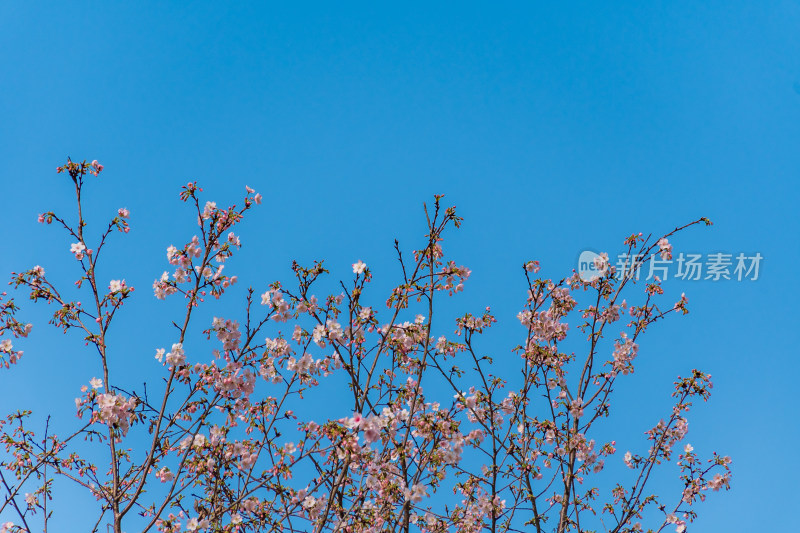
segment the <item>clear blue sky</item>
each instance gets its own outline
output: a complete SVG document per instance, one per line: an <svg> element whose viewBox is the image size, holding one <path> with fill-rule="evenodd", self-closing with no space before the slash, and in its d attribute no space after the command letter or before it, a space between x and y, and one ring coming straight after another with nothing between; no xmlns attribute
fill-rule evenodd
<svg viewBox="0 0 800 533"><path fill-rule="evenodd" d="M124 205L132 211L132 230L105 266L108 279L125 278L140 290L115 334L122 345L116 364L133 374L151 366L154 350L170 342L163 304L151 297L150 284L165 268L164 249L191 236L192 219L176 199L180 185L196 179L221 206L239 200L246 184L262 192L266 202L242 229L245 248L232 268L245 283L260 287L275 279L289 280L289 261L325 258L336 277L350 276L349 265L361 258L386 280L397 274L391 246L395 236L412 248L423 227L421 204L441 192L467 219L450 244L452 253L474 273L458 305L474 310L492 304L500 322L490 350L504 358L521 337L514 317L524 300L520 263L539 258L548 277L568 274L583 249L618 251L623 237L634 232L661 232L703 215L716 225L694 229L675 241L676 251L763 254L759 281L669 283L671 294L688 293L691 314L655 327L643 341L637 376L618 391L623 402L613 423L632 440L662 415L673 378L697 366L715 376L714 397L691 412L689 441L701 455L716 449L734 458L733 489L699 505L700 519L690 531L713 532L789 531L797 518L788 511L798 498L797 359L798 179L800 168L800 1L770 2L626 2L603 8L592 2L551 5L490 3L313 4L231 6L224 2L50 3L6 2L0 9L0 194L4 209L0 273L41 265L67 283L76 275L63 234L36 224L36 214L50 209L69 214L70 187L53 170L68 157L100 160L107 168L88 195L90 216L105 218ZM12 373L0 372L0 402L4 412L24 402L70 426L79 387L88 381L87 357L78 338L51 330L40 308L26 306L22 315L36 324L22 363ZM68 530L66 508L55 518ZM55 385L36 380L42 371Z"/></svg>

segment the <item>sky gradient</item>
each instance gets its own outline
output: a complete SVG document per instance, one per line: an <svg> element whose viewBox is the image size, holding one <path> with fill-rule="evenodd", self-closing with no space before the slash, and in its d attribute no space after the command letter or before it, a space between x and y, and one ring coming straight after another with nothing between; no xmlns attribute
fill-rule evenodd
<svg viewBox="0 0 800 533"><path fill-rule="evenodd" d="M112 242L103 276L125 279L139 290L114 334L121 346L117 367L138 376L169 341L166 306L152 298L151 283L166 267L165 248L191 238L193 216L177 199L180 186L195 179L220 206L240 201L246 184L263 194L265 202L241 228L244 247L231 267L244 283L259 288L276 279L289 280L291 261L325 260L335 279L351 276L350 264L361 258L388 284L398 279L393 240L411 250L425 232L422 205L441 193L466 219L450 241L450 253L474 272L455 307L474 311L491 304L499 322L487 351L508 358L523 334L515 317L525 300L521 263L536 258L549 278L570 275L582 250L622 252L622 239L633 232L661 233L705 215L714 226L693 228L674 240L675 252L763 255L758 281L668 281L667 293L688 295L691 314L655 325L642 340L637 375L618 390L620 407L612 426L644 447L643 432L663 415L674 378L696 367L714 376L714 396L691 411L689 441L702 456L715 450L734 457L732 491L713 495L698 507L700 518L689 530L708 533L787 531L794 519L786 511L798 499L798 464L790 453L800 437L796 401L798 363L797 282L787 274L798 271L800 137L800 1L769 2L622 2L608 8L586 1L557 5L507 3L301 4L148 3L4 3L0 10L0 160L0 195L5 209L0 274L40 265L67 284L77 276L64 233L36 224L37 214L51 209L72 216L71 187L54 169L68 158L101 160L106 171L90 183L85 203L95 231L123 205L131 210L131 234ZM46 307L29 305L21 293L22 316L35 327L18 368L0 372L2 412L26 405L72 424L77 390L88 381L86 354L77 336L64 336L46 324ZM69 532L65 499L59 524ZM220 305L231 314L240 308L232 301Z"/></svg>

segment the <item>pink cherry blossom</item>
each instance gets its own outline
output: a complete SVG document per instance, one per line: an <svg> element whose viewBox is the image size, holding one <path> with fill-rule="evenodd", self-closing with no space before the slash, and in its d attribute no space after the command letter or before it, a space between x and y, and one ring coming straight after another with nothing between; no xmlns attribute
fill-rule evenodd
<svg viewBox="0 0 800 533"><path fill-rule="evenodd" d="M182 343L174 343L170 352L166 354L166 360L167 364L174 366L180 366L184 364L185 360L185 354L183 348Z"/></svg>
<svg viewBox="0 0 800 533"><path fill-rule="evenodd" d="M669 242L667 238L661 238L658 242L659 251L660 255L663 260L668 260L672 259L672 251L673 247Z"/></svg>
<svg viewBox="0 0 800 533"><path fill-rule="evenodd" d="M84 244L79 242L79 243L72 243L69 251L75 255L76 259L80 260L83 259L86 248Z"/></svg>
<svg viewBox="0 0 800 533"><path fill-rule="evenodd" d="M365 271L366 267L366 264L360 260L358 262L353 264L353 272L357 274L361 274Z"/></svg>
<svg viewBox="0 0 800 533"><path fill-rule="evenodd" d="M540 266L539 261L530 261L525 264L525 270L528 272L538 273L540 269Z"/></svg>

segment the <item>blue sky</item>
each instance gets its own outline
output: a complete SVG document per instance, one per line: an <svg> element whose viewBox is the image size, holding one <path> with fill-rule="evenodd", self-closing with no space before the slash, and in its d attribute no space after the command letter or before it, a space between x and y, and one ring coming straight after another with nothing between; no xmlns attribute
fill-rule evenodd
<svg viewBox="0 0 800 533"><path fill-rule="evenodd" d="M591 2L545 5L531 3L275 4L227 5L219 2L165 3L5 3L0 9L0 159L0 192L5 212L0 273L40 265L67 283L76 276L64 234L36 224L36 214L50 209L69 214L71 191L55 167L67 159L99 159L107 168L87 194L90 217L108 218L122 205L132 210L132 230L105 265L107 278L122 278L141 289L116 333L122 346L117 368L136 373L151 364L153 349L168 344L167 308L150 296L149 284L165 269L164 248L190 238L193 218L176 200L180 185L195 179L221 206L240 200L246 184L263 193L266 202L243 227L244 247L234 267L245 285L263 286L275 279L289 280L291 260L325 259L335 278L350 276L349 265L362 258L380 279L395 280L394 237L411 249L424 230L422 204L439 193L467 219L449 243L454 257L474 272L456 307L475 310L491 304L500 322L488 349L505 358L521 337L515 317L525 298L521 262L537 258L550 278L569 274L583 249L620 252L622 238L636 231L661 233L704 215L716 223L711 228L694 228L674 241L676 252L761 254L764 258L758 281L667 283L669 294L688 294L691 314L656 326L643 340L637 377L619 390L622 405L616 428L633 439L661 416L674 377L696 366L714 375L714 397L691 413L689 440L700 454L716 449L734 458L733 490L702 503L695 532L786 530L787 506L798 497L798 468L788 449L799 437L795 403L798 339L796 282L800 149L800 2L621 2L606 8ZM49 328L42 308L26 306L22 314L36 324L22 364L0 376L3 411L25 403L44 413L73 415L72 399L88 377L82 343Z"/></svg>

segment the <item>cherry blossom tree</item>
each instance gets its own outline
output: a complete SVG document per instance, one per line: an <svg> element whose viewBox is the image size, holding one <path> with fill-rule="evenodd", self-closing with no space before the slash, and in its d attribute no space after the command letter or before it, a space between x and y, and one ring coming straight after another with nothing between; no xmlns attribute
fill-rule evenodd
<svg viewBox="0 0 800 533"><path fill-rule="evenodd" d="M49 210L38 221L65 229L80 298L68 298L69 287L57 287L40 265L12 275L11 286L53 307L52 325L80 335L95 356L85 361L87 380L75 402L78 420L67 433L35 432L30 428L39 415L23 408L0 419L1 532L58 530L59 518L47 504L70 485L96 497L97 512L82 530L251 532L258 531L493 531L683 531L696 516L693 506L709 492L729 487L731 458L714 454L702 460L684 440L688 430L687 413L697 399L708 400L712 377L696 369L674 381L673 404L630 451L618 452L615 441L596 442L593 436L613 410L613 391L618 380L631 379L639 353L639 339L651 325L671 314L687 314L687 297L665 305L661 281L637 282L636 272L654 256L670 257L672 235L708 219L694 221L657 238L636 233L624 240L624 251L643 260L619 269L602 253L594 260L598 275L586 280L575 272L560 280L539 278L537 260L521 265L528 297L520 313L517 346L487 354L482 339L496 321L489 308L462 314L454 321L440 319L441 301L463 290L471 271L445 256L442 239L462 222L453 207L444 208L439 195L425 212L427 232L417 249L407 253L395 242L400 279L389 295L374 300L370 267L359 259L334 294L315 295L328 272L321 261L309 266L292 265L293 283L251 280L239 314L195 326L201 306L211 308L239 280L224 269L242 244L234 230L263 198L249 187L242 205L224 208L204 199L196 182L183 186L180 197L197 218L197 233L183 245L167 247L167 269L153 281L154 299L181 298L185 303L169 346L153 346L152 379L141 391L122 374L112 372L107 334L112 322L122 319L129 298L152 298L102 269L101 256L114 233L128 234L131 213L121 208L98 236L86 234L81 191L104 170L98 162L68 162L57 170L75 185L77 223ZM18 304L4 292L0 301L0 360L6 372L24 356L17 346L33 327L18 320ZM677 475L683 488L677 494L657 495L647 491L658 464ZM315 419L310 404L321 399L339 415ZM516 360L516 372L499 371L493 355ZM612 461L627 466L616 480L603 477ZM201 329L217 348L202 351L195 339Z"/></svg>

